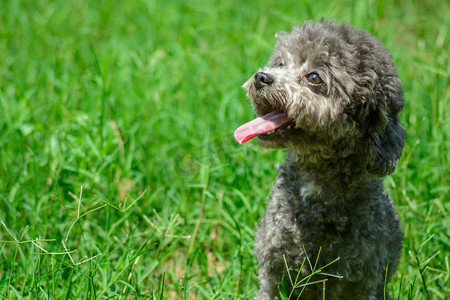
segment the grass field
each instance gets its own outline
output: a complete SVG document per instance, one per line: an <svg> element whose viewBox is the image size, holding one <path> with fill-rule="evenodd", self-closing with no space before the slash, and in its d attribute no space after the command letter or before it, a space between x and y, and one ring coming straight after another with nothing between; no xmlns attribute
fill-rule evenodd
<svg viewBox="0 0 450 300"><path fill-rule="evenodd" d="M257 291L256 260L252 251L254 229L265 208L265 201L275 177L274 164L283 160L283 152L261 149L254 141L240 147L232 138L233 129L254 116L241 84L268 60L273 48L275 31L285 31L307 19L333 18L366 29L380 38L393 55L404 85L406 105L401 115L409 136L396 172L384 181L402 219L405 236L402 260L389 288L396 299L450 299L450 130L449 29L450 9L448 1L414 0L322 1L227 1L159 1L153 0L91 1L0 0L0 297L11 299L113 299L136 298L159 299L249 299Z"/></svg>

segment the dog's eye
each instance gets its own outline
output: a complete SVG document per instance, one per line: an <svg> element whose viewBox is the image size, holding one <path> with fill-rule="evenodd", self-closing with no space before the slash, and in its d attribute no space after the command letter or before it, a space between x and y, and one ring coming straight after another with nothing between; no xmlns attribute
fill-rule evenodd
<svg viewBox="0 0 450 300"><path fill-rule="evenodd" d="M320 77L317 73L313 72L306 76L306 78L308 81L310 83L314 85L318 85L324 82L322 80Z"/></svg>
<svg viewBox="0 0 450 300"><path fill-rule="evenodd" d="M285 66L286 65L282 62L281 61L278 65L279 68L280 66L280 68Z"/></svg>

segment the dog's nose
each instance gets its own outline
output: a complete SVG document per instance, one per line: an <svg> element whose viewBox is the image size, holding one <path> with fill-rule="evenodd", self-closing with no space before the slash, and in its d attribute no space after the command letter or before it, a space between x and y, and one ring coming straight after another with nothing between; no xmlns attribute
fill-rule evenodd
<svg viewBox="0 0 450 300"><path fill-rule="evenodd" d="M261 89L263 86L272 84L274 81L273 77L270 75L266 73L262 72L257 72L254 77L255 81L254 80L254 85L256 88L257 89Z"/></svg>

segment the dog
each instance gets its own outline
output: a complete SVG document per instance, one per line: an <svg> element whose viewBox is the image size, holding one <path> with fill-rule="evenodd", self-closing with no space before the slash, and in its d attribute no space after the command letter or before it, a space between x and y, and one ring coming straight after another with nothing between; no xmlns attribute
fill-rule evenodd
<svg viewBox="0 0 450 300"><path fill-rule="evenodd" d="M393 206L392 200L383 188L382 178L394 171L403 149L406 133L398 115L404 104L401 82L391 56L378 39L366 32L346 24L333 21L307 22L299 27L293 27L291 33L277 33L275 51L265 67L252 76L244 85L258 118L243 125L235 131L235 139L241 144L257 136L262 147L282 149L286 152L286 162L277 166L278 174L268 201L266 213L262 219L255 239L255 252L259 262L258 276L260 288L255 299L280 299L281 294L291 299L389 299L386 286L396 269L402 250L402 235L399 218Z"/></svg>

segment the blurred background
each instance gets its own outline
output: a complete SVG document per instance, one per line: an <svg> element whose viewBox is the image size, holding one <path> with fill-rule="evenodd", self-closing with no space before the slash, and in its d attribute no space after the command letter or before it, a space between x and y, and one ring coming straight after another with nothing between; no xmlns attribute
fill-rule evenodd
<svg viewBox="0 0 450 300"><path fill-rule="evenodd" d="M264 66L273 51L275 32L287 31L309 19L318 20L322 18L348 22L377 36L392 53L403 83L406 104L401 116L409 136L396 172L384 182L399 212L405 236L402 260L389 288L396 299L446 299L450 298L449 110L449 1L382 0L352 1L214 1L94 0L90 1L0 0L0 296L4 298L29 298L76 299L85 298L210 299L249 299L257 292L256 259L253 253L253 235L276 175L274 165L284 160L282 151L262 149L254 141L240 146L233 139L233 130L255 116L241 86L258 68Z"/></svg>

